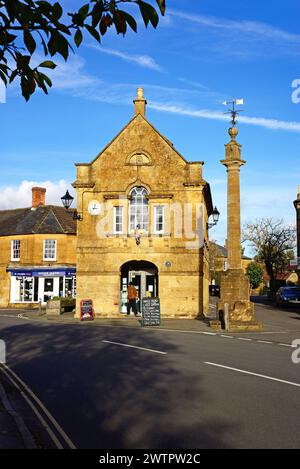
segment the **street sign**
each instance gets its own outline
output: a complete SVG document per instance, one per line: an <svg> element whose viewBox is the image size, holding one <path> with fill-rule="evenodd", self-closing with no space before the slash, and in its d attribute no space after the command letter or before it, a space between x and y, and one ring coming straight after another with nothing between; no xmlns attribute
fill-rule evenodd
<svg viewBox="0 0 300 469"><path fill-rule="evenodd" d="M90 299L80 300L80 320L82 321L93 320L94 318L94 314L93 301Z"/></svg>
<svg viewBox="0 0 300 469"><path fill-rule="evenodd" d="M160 325L160 299L157 297L152 297L148 298L143 298L142 301L142 320L141 322L142 326L151 326Z"/></svg>

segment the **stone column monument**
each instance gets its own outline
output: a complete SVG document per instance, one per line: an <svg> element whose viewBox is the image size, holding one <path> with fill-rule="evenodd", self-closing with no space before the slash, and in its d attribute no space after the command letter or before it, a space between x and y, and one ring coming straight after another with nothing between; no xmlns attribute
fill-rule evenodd
<svg viewBox="0 0 300 469"><path fill-rule="evenodd" d="M227 231L228 267L221 277L220 294L221 294L218 306L219 318L227 330L259 330L263 327L261 323L254 321L254 310L253 303L250 302L250 288L249 281L242 269L241 258L242 254L241 247L240 197L240 167L246 163L241 157L241 146L236 140L238 133L234 118L233 125L228 131L231 138L230 142L225 145L225 159L220 161L227 168Z"/></svg>
<svg viewBox="0 0 300 469"><path fill-rule="evenodd" d="M298 191L297 198L294 202L294 204L296 211L296 217L297 235L297 256L298 264L297 268L298 278L298 284L300 287L300 184L298 187Z"/></svg>

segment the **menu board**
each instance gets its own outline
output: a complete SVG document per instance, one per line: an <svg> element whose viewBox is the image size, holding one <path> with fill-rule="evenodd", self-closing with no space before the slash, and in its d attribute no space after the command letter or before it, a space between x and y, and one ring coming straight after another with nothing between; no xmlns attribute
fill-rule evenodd
<svg viewBox="0 0 300 469"><path fill-rule="evenodd" d="M160 325L160 299L157 297L152 297L148 298L143 298L142 301L142 326L151 326Z"/></svg>
<svg viewBox="0 0 300 469"><path fill-rule="evenodd" d="M82 321L89 320L93 320L94 318L94 312L93 305L93 301L89 299L85 299L87 300L81 300L80 305L80 320Z"/></svg>

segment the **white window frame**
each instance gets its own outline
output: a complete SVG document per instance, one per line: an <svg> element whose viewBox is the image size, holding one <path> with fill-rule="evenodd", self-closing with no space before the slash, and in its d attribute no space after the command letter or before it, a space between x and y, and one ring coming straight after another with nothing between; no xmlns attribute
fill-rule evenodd
<svg viewBox="0 0 300 469"><path fill-rule="evenodd" d="M57 259L57 240L53 239L47 239L43 241L43 260L46 261L56 261ZM55 249L54 247L54 257L52 258L46 257L46 243L49 242L54 242Z"/></svg>
<svg viewBox="0 0 300 469"><path fill-rule="evenodd" d="M123 234L124 232L124 207L121 205L117 206L114 206L114 217L113 224L114 222L113 230L114 234ZM121 218L121 220L118 224L119 225L121 225L121 229L117 229L117 215ZM118 210L120 210L121 213L118 214Z"/></svg>
<svg viewBox="0 0 300 469"><path fill-rule="evenodd" d="M17 239L15 240L11 240L11 261L20 261L21 242L21 241ZM14 254L17 249L14 248L14 243L18 243L17 242L19 243L19 249L18 247L19 253L19 257L14 257Z"/></svg>
<svg viewBox="0 0 300 469"><path fill-rule="evenodd" d="M153 209L153 233L156 234L163 234L165 231L165 219L164 215L165 209L164 205L155 205ZM162 228L159 230L158 228L157 230L158 220L158 208L162 209Z"/></svg>
<svg viewBox="0 0 300 469"><path fill-rule="evenodd" d="M132 188L130 192L131 199L129 203L128 218L128 229L129 233L134 233L138 225L140 229L146 233L148 233L149 229L149 206L148 202L146 198L148 194L148 192L146 188L142 186L137 186ZM137 219L137 215L138 209L142 211L141 216L141 223ZM137 198L143 198L142 203L137 203ZM138 191L139 195L131 195ZM132 222L132 217L134 217L134 222Z"/></svg>

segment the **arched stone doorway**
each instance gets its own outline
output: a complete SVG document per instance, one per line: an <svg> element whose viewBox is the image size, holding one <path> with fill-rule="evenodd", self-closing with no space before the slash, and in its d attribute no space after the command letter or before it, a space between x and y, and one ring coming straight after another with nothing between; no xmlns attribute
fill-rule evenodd
<svg viewBox="0 0 300 469"><path fill-rule="evenodd" d="M126 312L127 293L127 289L129 282L132 282L138 291L138 310L140 313L141 303L141 299L145 297L156 297L159 295L158 290L158 269L155 264L148 261L137 261L133 260L122 265L120 271L120 289L121 293L120 310L121 314Z"/></svg>

